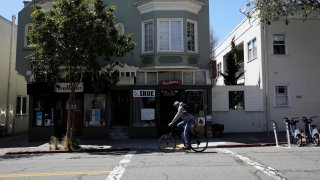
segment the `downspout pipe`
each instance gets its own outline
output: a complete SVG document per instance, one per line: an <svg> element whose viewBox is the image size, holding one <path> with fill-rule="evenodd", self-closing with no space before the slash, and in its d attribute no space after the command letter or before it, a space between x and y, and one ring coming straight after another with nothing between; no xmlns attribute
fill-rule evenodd
<svg viewBox="0 0 320 180"><path fill-rule="evenodd" d="M6 123L7 131L9 131L9 125L8 127L9 122L10 108L10 99L11 81L11 74L12 62L13 44L14 29L16 16L14 15L12 15L11 33L10 38L10 43L9 58L8 81L7 87L6 110Z"/></svg>
<svg viewBox="0 0 320 180"><path fill-rule="evenodd" d="M267 31L266 29L267 27L265 23L262 23L263 42L262 45L264 47L260 48L262 49L263 59L262 65L263 67L263 73L262 73L264 84L263 82L264 96L265 111L265 115L266 129L268 133L269 131L269 122L268 120L269 116L268 99L268 92L269 94L268 87L269 89L268 82L268 64L267 60L268 54L268 48Z"/></svg>

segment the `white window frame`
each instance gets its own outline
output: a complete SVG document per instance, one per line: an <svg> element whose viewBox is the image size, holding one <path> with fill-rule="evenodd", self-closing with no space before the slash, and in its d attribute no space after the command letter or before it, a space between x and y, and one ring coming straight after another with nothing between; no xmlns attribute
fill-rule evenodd
<svg viewBox="0 0 320 180"><path fill-rule="evenodd" d="M275 86L274 92L275 90L274 97L274 106L277 107L288 107L290 106L289 97L289 93L288 86L284 85L278 85L280 86ZM278 104L277 101L278 103L277 99L280 98L284 98L282 97L286 98L287 103L285 104ZM278 93L278 88L285 88L285 92L283 93Z"/></svg>
<svg viewBox="0 0 320 180"><path fill-rule="evenodd" d="M25 48L30 47L30 44L29 44L27 36L28 36L29 28L30 27L32 26L32 23L29 23L25 25L24 41L24 47L27 47Z"/></svg>
<svg viewBox="0 0 320 180"><path fill-rule="evenodd" d="M155 33L154 28L154 20L152 19L145 21L142 22L142 53L150 53L154 52L154 31ZM146 36L145 32L146 28L145 30L145 25L149 23L152 23L152 32L153 32L152 36L152 40L153 48L149 50L146 51L146 46L145 42L146 38L145 40Z"/></svg>
<svg viewBox="0 0 320 180"><path fill-rule="evenodd" d="M115 26L120 33L124 34L124 25L121 23L117 23Z"/></svg>
<svg viewBox="0 0 320 180"><path fill-rule="evenodd" d="M249 41L247 45L248 49L248 62L252 61L257 58L257 43L256 38L254 38L250 41Z"/></svg>
<svg viewBox="0 0 320 180"><path fill-rule="evenodd" d="M22 96L17 96L17 97L16 101L17 99L16 109L16 115L27 115L28 113L27 109L28 103L28 101L27 96L24 96L20 95ZM20 98L20 107L18 108L18 98ZM17 112L18 110L19 108L20 110L20 112ZM23 103L25 99L25 105ZM24 108L25 107L25 110Z"/></svg>
<svg viewBox="0 0 320 180"><path fill-rule="evenodd" d="M285 55L287 54L287 39L286 34L273 34L272 37L272 49L273 55ZM277 42L275 45L274 40L275 36L284 36L284 42L282 45L281 43L277 44ZM284 46L284 53L282 54L281 53L275 54L274 47L275 46Z"/></svg>
<svg viewBox="0 0 320 180"><path fill-rule="evenodd" d="M198 53L198 34L197 21L192 21L194 20L187 19L186 24L186 34L187 38L186 36L187 40L187 52L196 53ZM194 25L194 40L193 38L194 42L195 50L193 51L188 49L188 23L190 23Z"/></svg>
<svg viewBox="0 0 320 180"><path fill-rule="evenodd" d="M158 18L157 21L157 51L160 52L183 52L184 50L184 45L183 47L184 42L183 25L183 19L181 18ZM174 21L180 21L180 28L181 40L180 45L181 49L179 50L173 50L172 47L171 30L171 22ZM163 21L168 21L169 23L169 49L167 50L161 50L160 47L160 22L162 22Z"/></svg>

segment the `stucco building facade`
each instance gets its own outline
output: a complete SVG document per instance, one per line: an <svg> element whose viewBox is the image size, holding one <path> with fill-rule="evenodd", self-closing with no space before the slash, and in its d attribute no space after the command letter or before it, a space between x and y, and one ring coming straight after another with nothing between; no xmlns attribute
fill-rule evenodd
<svg viewBox="0 0 320 180"><path fill-rule="evenodd" d="M282 21L275 21L268 25L260 23L259 19L244 19L222 42L215 50L214 62L216 66L217 72L225 72L226 68L226 55L230 50L231 39L235 37L235 43L242 61L242 68L241 70L245 72L243 77L239 81L240 85L234 86L224 86L223 77L217 74L213 89L213 109L212 107L213 120L225 125L226 132L260 132L272 129L271 121L277 122L279 130L285 131L285 124L282 118L319 116L320 112L320 97L319 93L320 87L318 77L320 72L316 70L320 65L319 59L320 55L320 50L318 34L320 27L320 19L317 17L311 17L305 20L300 17L289 17L289 24L287 25ZM242 98L241 103L233 104L237 107L230 105L230 92L242 92ZM303 122L299 122L297 126L303 130ZM313 122L319 125L319 120Z"/></svg>
<svg viewBox="0 0 320 180"><path fill-rule="evenodd" d="M79 109L76 113L75 132L77 136L84 138L116 138L121 136L125 137L155 137L161 134L173 117L176 109L171 105L177 100L188 102L197 108L197 116L202 117L210 113L211 105L211 80L209 74L210 49L209 40L209 0L187 0L165 1L155 0L147 1L130 0L126 1L106 0L105 3L116 7L115 15L118 29L125 34L133 34L133 40L137 45L134 50L122 58L116 59L108 64L104 68L112 67L118 70L120 79L117 85L102 93L95 94L87 84L80 84L77 94L77 100ZM33 0L19 12L19 18L17 58L18 71L25 74L25 78L29 81L28 90L30 97L30 111L29 136L31 140L46 139L53 135L61 135L66 129L66 106L68 95L68 84L59 81L59 89L50 90L39 84L32 82L32 71L25 57L33 50L27 46L25 35L30 25L32 25L30 17L33 3L42 3L44 8L52 6L52 1ZM43 102L52 102L50 105Z"/></svg>
<svg viewBox="0 0 320 180"><path fill-rule="evenodd" d="M28 130L27 101L26 81L24 79L15 69L16 59L16 50L17 30L17 26L15 23L16 16L13 16L11 21L4 18L5 17L0 16L0 55L0 80L1 84L0 89L0 129L1 127L0 135L8 135L25 132Z"/></svg>

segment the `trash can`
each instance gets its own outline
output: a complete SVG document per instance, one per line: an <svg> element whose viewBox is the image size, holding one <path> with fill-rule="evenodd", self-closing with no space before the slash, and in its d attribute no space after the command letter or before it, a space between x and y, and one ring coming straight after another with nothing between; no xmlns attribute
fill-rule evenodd
<svg viewBox="0 0 320 180"><path fill-rule="evenodd" d="M223 137L224 125L222 124L212 124L212 136L215 137L219 137L219 138Z"/></svg>

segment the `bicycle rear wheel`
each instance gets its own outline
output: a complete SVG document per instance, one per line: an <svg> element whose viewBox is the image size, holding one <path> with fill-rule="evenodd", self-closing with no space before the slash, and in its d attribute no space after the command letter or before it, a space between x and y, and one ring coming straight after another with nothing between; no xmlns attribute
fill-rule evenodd
<svg viewBox="0 0 320 180"><path fill-rule="evenodd" d="M158 140L158 146L160 151L167 153L172 152L174 151L176 147L176 143L175 139L172 135L168 134L165 134L161 136Z"/></svg>
<svg viewBox="0 0 320 180"><path fill-rule="evenodd" d="M192 135L191 140L191 149L196 152L203 152L208 146L208 141L207 137L203 136L205 135L198 134L196 135Z"/></svg>

